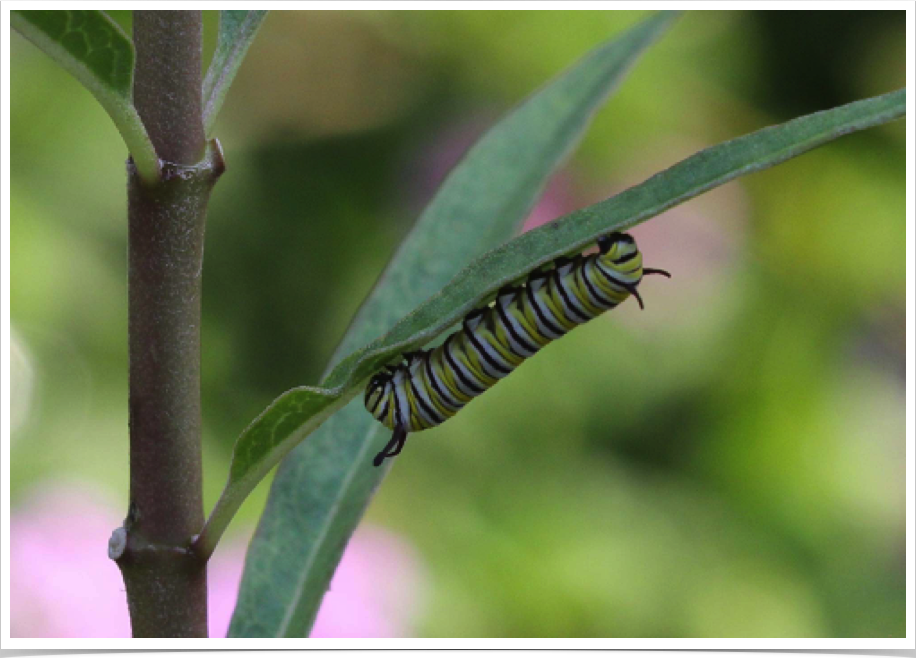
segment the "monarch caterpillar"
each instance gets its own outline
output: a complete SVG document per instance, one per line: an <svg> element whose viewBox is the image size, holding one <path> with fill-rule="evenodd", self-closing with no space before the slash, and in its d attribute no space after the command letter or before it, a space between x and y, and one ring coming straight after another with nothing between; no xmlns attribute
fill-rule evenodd
<svg viewBox="0 0 916 658"><path fill-rule="evenodd" d="M556 259L551 269L533 271L522 285L500 289L493 304L475 310L465 317L462 327L436 348L405 354L403 363L375 374L368 383L364 400L367 410L393 433L391 440L372 462L379 467L386 458L399 454L409 432L418 432L443 423L548 343L623 302L632 294L644 308L637 287L645 274L660 274L670 278L668 271L643 267L641 254L632 236L616 232L598 239L599 253Z"/></svg>

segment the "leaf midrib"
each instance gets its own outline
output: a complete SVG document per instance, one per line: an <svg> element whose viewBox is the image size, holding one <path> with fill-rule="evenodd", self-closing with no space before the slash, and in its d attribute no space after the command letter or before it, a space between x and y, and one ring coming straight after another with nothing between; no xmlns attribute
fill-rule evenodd
<svg viewBox="0 0 916 658"><path fill-rule="evenodd" d="M375 432L375 428L371 427L362 440L362 446L359 451L358 458L351 462L342 486L339 489L330 508L332 514L327 515L328 521L322 525L316 541L312 543L312 548L309 552L300 576L296 581L297 585L297 592L291 605L281 621L279 637L287 637L287 631L292 620L299 609L302 598L306 591L305 585L311 574L311 568L322 545L332 525L331 520L335 519L342 502L344 492L348 492L353 479L365 456L366 451L370 445L369 436Z"/></svg>

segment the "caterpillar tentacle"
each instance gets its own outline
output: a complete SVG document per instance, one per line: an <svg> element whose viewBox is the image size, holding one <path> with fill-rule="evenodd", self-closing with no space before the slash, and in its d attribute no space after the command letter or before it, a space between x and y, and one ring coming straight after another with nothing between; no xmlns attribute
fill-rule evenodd
<svg viewBox="0 0 916 658"><path fill-rule="evenodd" d="M381 465L386 458L393 457L400 453L406 441L407 433L402 426L398 425L395 429L392 437L386 445L384 449L377 454L373 460L373 464L377 467Z"/></svg>
<svg viewBox="0 0 916 658"><path fill-rule="evenodd" d="M637 288L644 275L658 274L671 278L666 270L642 267L642 257L632 237L626 234L613 233L598 240L599 253L556 259L552 269L536 269L524 281L500 290L492 304L476 309L466 316L460 328L436 348L405 354L405 361L397 366L388 366L371 378L365 393L365 405L377 420L393 431L392 438L372 462L377 466L402 450L408 433L421 431L441 424L456 414L475 397L484 392L547 344L633 296L643 309L643 301Z"/></svg>

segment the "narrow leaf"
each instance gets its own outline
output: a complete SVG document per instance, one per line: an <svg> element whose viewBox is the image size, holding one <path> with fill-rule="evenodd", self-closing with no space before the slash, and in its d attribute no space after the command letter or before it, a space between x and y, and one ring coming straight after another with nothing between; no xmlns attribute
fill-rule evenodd
<svg viewBox="0 0 916 658"><path fill-rule="evenodd" d="M405 351L417 349L447 329L502 286L559 256L579 251L610 231L627 229L670 208L740 176L771 167L846 134L895 120L905 115L905 89L810 115L706 149L612 198L573 213L518 238L480 257L452 279L447 286L395 325L388 334L342 361L325 380L326 389L295 389L283 395L245 432L241 444L251 432L274 444L287 432L303 437L313 423L313 410L323 405L322 416L361 391L367 377ZM370 466L370 459L388 436L357 402L327 421L318 433L283 463L272 488L270 500L249 552L239 602L230 632L234 635L291 635L307 631L345 544L380 479L379 470Z"/></svg>
<svg viewBox="0 0 916 658"><path fill-rule="evenodd" d="M626 230L703 193L744 175L767 169L847 134L886 123L904 116L906 111L906 89L808 115L705 149L611 198L579 210L524 234L483 255L461 271L441 290L400 321L384 336L347 357L324 380L325 391L345 394L354 384L358 390L369 376L404 352L418 349L451 327L470 311L492 296L503 286L518 280L532 270L561 256L580 252L610 232Z"/></svg>
<svg viewBox="0 0 916 658"><path fill-rule="evenodd" d="M214 126L217 116L234 78L262 22L267 14L267 10L221 10L220 14L219 31L216 49L202 86L203 108L205 132L209 136Z"/></svg>
<svg viewBox="0 0 916 658"><path fill-rule="evenodd" d="M486 134L451 173L402 246L351 327L337 353L343 355L384 332L407 311L442 287L468 261L511 235L530 212L547 179L580 137L590 118L640 54L668 27L675 15L663 14L650 18L611 42L598 48L522 104ZM268 510L252 551L232 635L306 635L341 552L384 472L371 466L367 456L381 437L375 422L356 404L334 418L281 468ZM318 424L359 392L359 383L338 375L318 389L297 389L280 397L238 440L228 485L212 516L201 545L210 548L241 501L276 462ZM279 562L268 545L277 531L277 544L292 551ZM275 513L277 504L296 509L295 518Z"/></svg>
<svg viewBox="0 0 916 658"><path fill-rule="evenodd" d="M133 44L117 24L102 11L90 10L49 10L33 11L13 10L11 14L11 25L80 81L95 97L111 117L125 142L143 179L152 182L159 178L159 159L131 99L133 69L135 56Z"/></svg>

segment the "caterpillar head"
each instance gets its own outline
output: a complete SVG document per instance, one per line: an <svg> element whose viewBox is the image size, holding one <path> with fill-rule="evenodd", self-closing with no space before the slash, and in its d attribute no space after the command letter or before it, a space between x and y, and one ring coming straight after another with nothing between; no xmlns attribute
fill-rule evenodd
<svg viewBox="0 0 916 658"><path fill-rule="evenodd" d="M633 237L624 233L615 232L598 239L598 246L603 264L619 272L634 282L638 282L642 275L642 256Z"/></svg>
<svg viewBox="0 0 916 658"><path fill-rule="evenodd" d="M665 270L654 268L644 268L641 254L634 239L627 234L615 232L599 239L598 243L602 265L617 272L615 278L619 285L627 289L638 301L640 308L645 308L637 287L644 275L658 274L670 278L670 274Z"/></svg>

